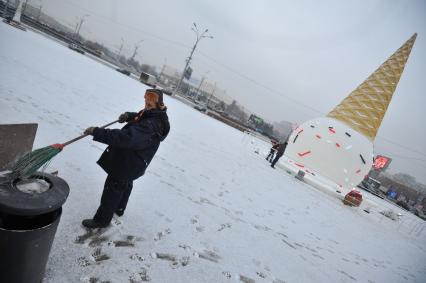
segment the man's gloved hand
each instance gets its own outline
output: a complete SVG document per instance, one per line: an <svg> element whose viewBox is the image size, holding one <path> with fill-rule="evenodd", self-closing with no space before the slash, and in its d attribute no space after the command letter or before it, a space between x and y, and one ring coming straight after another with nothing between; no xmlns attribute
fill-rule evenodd
<svg viewBox="0 0 426 283"><path fill-rule="evenodd" d="M84 134L89 135L93 135L94 131L97 127L88 127L84 132Z"/></svg>
<svg viewBox="0 0 426 283"><path fill-rule="evenodd" d="M122 113L119 117L118 119L119 123L123 123L127 121L129 117L128 113L126 112L124 113Z"/></svg>

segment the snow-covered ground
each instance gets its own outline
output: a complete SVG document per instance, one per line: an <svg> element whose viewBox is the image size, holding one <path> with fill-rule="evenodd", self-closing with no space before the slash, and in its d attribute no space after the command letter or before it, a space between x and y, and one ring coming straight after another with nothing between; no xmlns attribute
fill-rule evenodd
<svg viewBox="0 0 426 283"><path fill-rule="evenodd" d="M162 145L144 177L136 181L126 214L122 217L114 219L110 228L95 232L86 231L80 224L82 219L91 217L97 209L106 175L95 163L105 146L87 138L67 147L54 159L48 171L59 170L59 176L65 179L70 187L70 195L65 205L48 264L44 282L214 282L371 282L426 282L426 232L422 220L393 206L384 207L404 214L398 222L383 216L377 208L368 213L361 209L344 206L339 199L300 182L281 169L273 170L264 159L269 145L255 138L246 135L190 108L177 100L165 97L171 124L171 133ZM38 148L58 142L63 142L80 134L86 127L105 124L115 119L123 111L138 111L142 106L145 86L105 66L31 31L25 32L0 23L0 123L14 123L37 122L39 126L34 147Z"/></svg>

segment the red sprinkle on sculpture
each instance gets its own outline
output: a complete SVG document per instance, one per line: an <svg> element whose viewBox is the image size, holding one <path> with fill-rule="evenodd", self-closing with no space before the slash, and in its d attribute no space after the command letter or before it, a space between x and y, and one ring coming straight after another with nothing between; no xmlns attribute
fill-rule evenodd
<svg viewBox="0 0 426 283"><path fill-rule="evenodd" d="M302 157L311 153L310 149L309 151L304 152L302 153L298 153L299 156Z"/></svg>

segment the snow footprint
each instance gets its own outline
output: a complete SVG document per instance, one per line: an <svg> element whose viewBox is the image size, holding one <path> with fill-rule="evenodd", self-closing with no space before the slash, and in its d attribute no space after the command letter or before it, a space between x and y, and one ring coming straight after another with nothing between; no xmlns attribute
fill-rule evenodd
<svg viewBox="0 0 426 283"><path fill-rule="evenodd" d="M154 237L154 241L158 241L162 239L165 236L169 234L171 234L171 229L167 228L166 230L156 233L158 234Z"/></svg>
<svg viewBox="0 0 426 283"><path fill-rule="evenodd" d="M178 268L180 266L184 267L188 265L190 261L190 257L188 256L183 256L182 258L178 259L178 257L174 255L166 253L152 253L151 256L152 258L157 259L168 261L171 261L170 266L174 269Z"/></svg>
<svg viewBox="0 0 426 283"><path fill-rule="evenodd" d="M217 262L222 258L219 255L212 251L207 250L203 250L205 251L198 253L194 253L194 256L210 261L215 263L219 263Z"/></svg>
<svg viewBox="0 0 426 283"><path fill-rule="evenodd" d="M221 224L220 228L216 231L221 231L227 228L231 228L232 227L231 223L223 223L225 224Z"/></svg>
<svg viewBox="0 0 426 283"><path fill-rule="evenodd" d="M82 235L77 236L75 240L74 239L74 243L81 244L87 243L85 242L90 239L91 241L95 238L99 238L101 235L107 231L107 229L86 229L85 233Z"/></svg>
<svg viewBox="0 0 426 283"><path fill-rule="evenodd" d="M134 247L137 239L136 237L131 235L127 235L125 239L123 240L116 240L112 241L112 243L114 246L115 247Z"/></svg>
<svg viewBox="0 0 426 283"><path fill-rule="evenodd" d="M142 267L140 272L131 274L129 278L129 282L131 283L135 283L146 282L151 281L151 279L147 272L147 269L146 269Z"/></svg>
<svg viewBox="0 0 426 283"><path fill-rule="evenodd" d="M255 280L253 279L240 274L239 276L239 280L245 283L255 283Z"/></svg>
<svg viewBox="0 0 426 283"><path fill-rule="evenodd" d="M103 261L110 259L111 258L107 255L102 253L102 251L100 247L96 248L92 254L92 256L95 262L98 262L96 263Z"/></svg>
<svg viewBox="0 0 426 283"><path fill-rule="evenodd" d="M92 264L90 262L87 258L84 257L81 257L77 258L77 264L81 267L86 267Z"/></svg>

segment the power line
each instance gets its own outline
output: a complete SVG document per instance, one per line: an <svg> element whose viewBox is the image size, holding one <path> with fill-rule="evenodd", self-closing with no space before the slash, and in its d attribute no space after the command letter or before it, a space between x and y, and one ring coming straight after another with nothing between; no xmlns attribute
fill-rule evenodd
<svg viewBox="0 0 426 283"><path fill-rule="evenodd" d="M395 142L381 136L379 136L377 137L389 143L400 147L412 152L422 155L426 157L426 154L420 151L413 149L401 144Z"/></svg>

